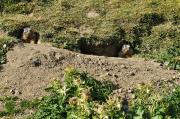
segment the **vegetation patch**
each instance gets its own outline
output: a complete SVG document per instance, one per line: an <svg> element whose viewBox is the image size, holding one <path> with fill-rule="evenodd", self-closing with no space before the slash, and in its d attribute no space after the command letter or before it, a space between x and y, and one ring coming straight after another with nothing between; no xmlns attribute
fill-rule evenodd
<svg viewBox="0 0 180 119"><path fill-rule="evenodd" d="M180 47L179 35L180 33L177 26L174 26L174 25L170 23L166 23L166 24L161 25L153 28L152 30L152 34L150 36L144 37L143 42L140 48L141 50L141 54L143 57L155 59L160 62L166 66L170 67L172 69L179 69L179 65Z"/></svg>
<svg viewBox="0 0 180 119"><path fill-rule="evenodd" d="M0 65L5 63L6 61L6 55L7 51L11 48L16 41L16 39L11 37L3 36L1 37L0 35Z"/></svg>
<svg viewBox="0 0 180 119"><path fill-rule="evenodd" d="M115 0L111 1L97 0L98 1L90 0L73 0L69 1L65 0L40 0L36 1L26 0L20 0L11 1L13 0L8 0L1 5L1 9L4 13L0 20L0 28L8 32L10 36L14 36L17 38L19 38L22 31L22 28L27 26L32 28L39 32L41 36L42 41L47 42L51 42L54 46L80 52L87 54L103 55L108 56L117 56L117 52L121 46L120 42L123 40L128 41L132 44L136 54L147 58L151 58L165 62L162 57L173 57L171 56L162 56L162 54L167 54L165 50L173 46L173 42L178 42L179 30L179 9L177 5L178 1L177 0L173 1L169 0L163 1L159 0L141 1L142 0L134 1L123 1ZM98 17L88 17L87 14L92 12L98 14ZM84 34L82 31L82 26L84 26L83 31L87 31ZM176 46L176 51L178 50ZM107 52L111 51L112 53ZM104 50L104 54L102 53ZM172 62L171 60L168 61Z"/></svg>
<svg viewBox="0 0 180 119"><path fill-rule="evenodd" d="M180 101L180 87L174 83L169 81L163 81L155 82L151 84L140 84L134 91L134 99L127 100L126 98L121 98L111 93L118 87L114 86L111 82L107 81L98 81L93 78L86 73L78 71L72 68L67 68L65 71L64 82L61 82L55 79L46 89L49 93L49 95L30 101L18 99L17 97L2 97L0 100L4 105L5 110L0 112L0 117L7 116L14 116L20 114L24 114L24 111L28 109L33 109L34 113L27 118L32 119L44 119L48 118L59 119L61 118L66 119L90 119L95 118L99 119L110 118L116 119L123 118L133 119L134 118L144 118L149 119L156 118L160 119L167 118L173 118L177 119L180 115Z"/></svg>

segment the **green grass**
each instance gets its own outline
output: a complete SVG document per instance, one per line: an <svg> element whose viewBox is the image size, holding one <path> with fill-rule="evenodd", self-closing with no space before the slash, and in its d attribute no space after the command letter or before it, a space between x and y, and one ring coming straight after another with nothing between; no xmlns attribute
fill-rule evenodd
<svg viewBox="0 0 180 119"><path fill-rule="evenodd" d="M124 39L130 41L133 45L136 51L139 55L144 57L151 58L159 60L164 63L167 62L172 62L173 59L171 55L164 56L164 52L170 47L174 47L173 43L178 41L180 35L179 28L180 22L178 0L168 0L164 1L160 0L145 0L147 1L137 0L134 1L130 0L83 0L51 0L53 1L46 0L34 1L28 2L28 0L24 0L20 2L18 1L13 1L5 7L4 14L0 19L0 29L4 30L9 32L9 35L19 37L19 32L23 27L30 26L40 32L41 36L41 40L45 42L52 42L55 47L64 48L75 51L80 51L80 44L78 44L82 39L82 34L84 39L88 41L84 43L96 44L100 42L102 44L108 44L112 43L117 45ZM98 17L92 18L87 17L87 15L90 11L94 11L100 15ZM116 30L120 28L125 32ZM173 69L179 69L179 66L177 66ZM179 47L174 50L178 51ZM179 57L179 54L175 56L175 57ZM165 61L163 57L167 57ZM171 63L172 65L177 64L175 63ZM116 37L120 35L120 37Z"/></svg>

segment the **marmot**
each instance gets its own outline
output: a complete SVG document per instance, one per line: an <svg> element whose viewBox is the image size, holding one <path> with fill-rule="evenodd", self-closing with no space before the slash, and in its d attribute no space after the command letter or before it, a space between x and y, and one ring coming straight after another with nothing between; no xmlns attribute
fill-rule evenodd
<svg viewBox="0 0 180 119"><path fill-rule="evenodd" d="M118 55L119 57L128 58L129 57L133 57L131 56L135 53L134 52L131 46L127 44L124 44L121 49L121 50Z"/></svg>
<svg viewBox="0 0 180 119"><path fill-rule="evenodd" d="M35 31L30 28L26 27L28 28L25 28L23 29L22 40L24 43L29 43L34 42L32 43L37 44L40 36L38 32Z"/></svg>

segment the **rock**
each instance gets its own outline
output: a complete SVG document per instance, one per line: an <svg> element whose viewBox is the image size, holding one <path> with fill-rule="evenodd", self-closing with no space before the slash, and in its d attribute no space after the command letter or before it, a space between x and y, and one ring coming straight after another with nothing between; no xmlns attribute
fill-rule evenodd
<svg viewBox="0 0 180 119"><path fill-rule="evenodd" d="M161 68L163 66L165 65L162 63L160 63Z"/></svg>
<svg viewBox="0 0 180 119"><path fill-rule="evenodd" d="M131 71L130 76L135 76L135 74L136 73L132 72Z"/></svg>
<svg viewBox="0 0 180 119"><path fill-rule="evenodd" d="M128 69L127 68L125 65L121 65L120 68L124 69Z"/></svg>
<svg viewBox="0 0 180 119"><path fill-rule="evenodd" d="M148 68L147 67L146 71L152 71L152 69Z"/></svg>
<svg viewBox="0 0 180 119"><path fill-rule="evenodd" d="M10 93L14 95L19 95L23 93L19 91L18 90L14 88L10 90Z"/></svg>
<svg viewBox="0 0 180 119"><path fill-rule="evenodd" d="M117 78L118 78L118 75L115 74L114 77Z"/></svg>
<svg viewBox="0 0 180 119"><path fill-rule="evenodd" d="M123 89L121 87L119 90L118 88L118 93L122 93L123 91Z"/></svg>
<svg viewBox="0 0 180 119"><path fill-rule="evenodd" d="M15 90L15 95L21 95L23 93L17 90Z"/></svg>
<svg viewBox="0 0 180 119"><path fill-rule="evenodd" d="M37 58L33 58L31 61L32 66L35 67L42 65L41 64L41 60Z"/></svg>
<svg viewBox="0 0 180 119"><path fill-rule="evenodd" d="M133 93L134 92L133 89L129 88L127 92L129 93Z"/></svg>
<svg viewBox="0 0 180 119"><path fill-rule="evenodd" d="M65 56L63 56L59 54L57 54L56 56L55 54L55 59L56 57L57 61L61 61L65 59Z"/></svg>
<svg viewBox="0 0 180 119"><path fill-rule="evenodd" d="M10 90L10 93L14 95L16 92L15 90L17 89L14 88Z"/></svg>
<svg viewBox="0 0 180 119"><path fill-rule="evenodd" d="M180 79L176 76L174 76L173 75L172 80Z"/></svg>
<svg viewBox="0 0 180 119"><path fill-rule="evenodd" d="M111 73L107 73L108 76L112 76L112 74Z"/></svg>

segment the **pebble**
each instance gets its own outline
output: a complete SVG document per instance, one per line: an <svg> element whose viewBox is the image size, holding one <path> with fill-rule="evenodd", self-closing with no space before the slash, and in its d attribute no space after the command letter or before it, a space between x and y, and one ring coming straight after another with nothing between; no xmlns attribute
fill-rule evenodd
<svg viewBox="0 0 180 119"><path fill-rule="evenodd" d="M119 90L118 88L118 93L122 93L123 91L123 89L121 87Z"/></svg>
<svg viewBox="0 0 180 119"><path fill-rule="evenodd" d="M112 74L108 73L107 74L108 76L112 76Z"/></svg>
<svg viewBox="0 0 180 119"><path fill-rule="evenodd" d="M136 73L132 72L131 71L130 76L135 76L135 74Z"/></svg>
<svg viewBox="0 0 180 119"><path fill-rule="evenodd" d="M133 89L128 89L127 93L128 92L129 93L133 93Z"/></svg>
<svg viewBox="0 0 180 119"><path fill-rule="evenodd" d="M35 58L31 60L32 66L35 67L42 65L41 64L41 60L37 58Z"/></svg>
<svg viewBox="0 0 180 119"><path fill-rule="evenodd" d="M14 88L10 90L10 93L14 95L19 95L23 93L19 91Z"/></svg>
<svg viewBox="0 0 180 119"><path fill-rule="evenodd" d="M124 65L121 65L120 68L124 69L128 68Z"/></svg>
<svg viewBox="0 0 180 119"><path fill-rule="evenodd" d="M15 90L17 89L12 89L11 88L10 93L14 95L16 93Z"/></svg>
<svg viewBox="0 0 180 119"><path fill-rule="evenodd" d="M117 78L118 78L118 75L115 74L114 77Z"/></svg>

